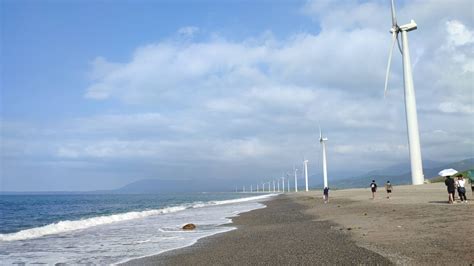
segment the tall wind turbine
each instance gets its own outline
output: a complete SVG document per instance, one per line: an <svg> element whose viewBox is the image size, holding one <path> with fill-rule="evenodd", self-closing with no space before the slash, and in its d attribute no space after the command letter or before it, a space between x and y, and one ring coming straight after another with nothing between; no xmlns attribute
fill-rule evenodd
<svg viewBox="0 0 474 266"><path fill-rule="evenodd" d="M323 138L321 129L319 126L320 135L319 140L322 145L323 159L323 172L324 184L324 188L328 187L327 169L326 151L326 147L325 142L329 140L327 138Z"/></svg>
<svg viewBox="0 0 474 266"><path fill-rule="evenodd" d="M411 164L412 184L417 185L423 184L424 182L419 134L417 115L415 93L408 44L408 32L417 29L417 25L414 20L407 24L399 26L396 19L394 1L391 0L391 5L392 27L390 31L392 34L392 44L390 50L386 74L384 95L386 95L393 49L396 41L402 55L403 63L403 69L405 96L405 103L407 124L409 148ZM401 33L402 45L398 41L398 34Z"/></svg>
<svg viewBox="0 0 474 266"><path fill-rule="evenodd" d="M298 192L297 177L297 173L298 169L294 166L294 178L295 188L295 192Z"/></svg>
<svg viewBox="0 0 474 266"><path fill-rule="evenodd" d="M273 180L273 192L276 192L276 189L275 180Z"/></svg>
<svg viewBox="0 0 474 266"><path fill-rule="evenodd" d="M278 179L277 180L277 191L280 192L280 183Z"/></svg>
<svg viewBox="0 0 474 266"><path fill-rule="evenodd" d="M307 163L308 165L308 160L304 159L304 167L305 183L305 187L306 191L309 191L308 186L308 170Z"/></svg>

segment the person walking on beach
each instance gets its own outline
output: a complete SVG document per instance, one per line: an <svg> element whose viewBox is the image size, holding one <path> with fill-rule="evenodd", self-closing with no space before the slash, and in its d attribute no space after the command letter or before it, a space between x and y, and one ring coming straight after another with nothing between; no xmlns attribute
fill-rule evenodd
<svg viewBox="0 0 474 266"><path fill-rule="evenodd" d="M372 193L372 197L373 201L375 199L375 195L377 188L377 183L376 185L375 180L372 180L372 183L370 185Z"/></svg>
<svg viewBox="0 0 474 266"><path fill-rule="evenodd" d="M453 204L454 203L455 185L455 181L450 177L452 176L446 176L445 183L446 187L447 185L448 197L448 202L449 204Z"/></svg>
<svg viewBox="0 0 474 266"><path fill-rule="evenodd" d="M458 192L459 197L461 201L467 203L467 199L465 194L466 192L465 185L465 181L462 174L457 178L456 184Z"/></svg>
<svg viewBox="0 0 474 266"><path fill-rule="evenodd" d="M387 181L386 185L385 183L385 187L387 194L387 199L390 199L390 196L393 188L392 187L392 183L391 185L390 181Z"/></svg>
<svg viewBox="0 0 474 266"><path fill-rule="evenodd" d="M327 187L325 187L323 192L324 198L324 202L325 204L329 202L329 188Z"/></svg>

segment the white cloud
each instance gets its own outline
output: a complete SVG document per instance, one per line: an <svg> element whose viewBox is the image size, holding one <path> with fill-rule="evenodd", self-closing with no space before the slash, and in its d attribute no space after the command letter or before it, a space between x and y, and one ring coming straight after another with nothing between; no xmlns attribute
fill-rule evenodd
<svg viewBox="0 0 474 266"><path fill-rule="evenodd" d="M28 156L46 150L49 155L64 160L112 161L117 160L138 161L153 165L159 163L168 165L172 174L208 165L211 170L198 175L216 174L211 169L239 169L242 163L255 170L255 175L278 173L307 156L315 169L320 155L317 127L321 125L329 138L328 151L333 172L345 170L358 171L369 166L378 168L408 159L401 61L401 55L395 50L388 98L383 99L383 85L390 41L390 11L388 3L377 1L308 1L304 8L305 16L312 16L321 29L318 33L299 32L277 40L269 31L240 40L229 40L215 35L195 41L192 36L199 33L201 38L206 31L196 27L184 27L178 31L178 37L140 46L131 52L129 61L117 62L99 56L91 63L90 83L83 96L98 102L112 100L123 104L120 112L91 115L57 125L54 142L42 142L49 133L32 130L13 129L24 134L20 142L12 132L5 140L7 153ZM420 28L409 35L414 73L423 155L427 159L450 161L472 156L473 116L473 26L470 1L433 1L407 1L396 9L400 24L414 17ZM179 162L188 166L172 168ZM225 176L240 175L230 171Z"/></svg>
<svg viewBox="0 0 474 266"><path fill-rule="evenodd" d="M166 40L137 48L131 60L96 79L87 90L87 95L96 94L118 99L127 104L156 104L168 110L173 119L183 124L194 119L200 122L194 129L192 145L224 158L234 158L229 154L239 154L239 158L276 154L283 151L310 153L310 148L304 143L311 142L318 123L333 132L334 155L375 161L400 160L406 152L406 140L401 57L395 50L388 98L383 100L383 83L390 39L390 9L388 3L366 2L308 1L302 11L307 15L312 16L322 29L319 33L297 33L285 39L277 39L268 32L239 41L231 41L216 37L197 42ZM441 114L459 114L472 117L472 32L469 12L463 9L470 6L469 1L457 1L455 7L448 3L428 3L424 1L414 1L397 7L398 20L401 25L413 18L418 22L418 30L410 33L410 43L418 104L422 143L430 144L434 137L423 142L424 132L439 129L437 123L443 122L451 134L455 125L467 118L453 116L448 122ZM464 143L473 130L468 127L464 133L458 135L459 143ZM422 154L430 158L440 158L436 151L430 148ZM212 135L221 146L205 145ZM292 157L279 155L282 162ZM233 145L243 140L247 141L245 145ZM229 153L219 152L221 147ZM189 137L185 133L179 137ZM279 149L269 149L272 145ZM263 139L266 144L261 148ZM119 64L107 62L114 66Z"/></svg>
<svg viewBox="0 0 474 266"><path fill-rule="evenodd" d="M191 37L196 34L199 30L199 28L194 26L185 26L187 27L183 27L178 30L178 34L179 34L186 37Z"/></svg>
<svg viewBox="0 0 474 266"><path fill-rule="evenodd" d="M460 46L472 43L474 42L474 35L473 31L469 30L464 24L459 21L456 20L446 21L446 26L448 34L448 43L449 43L455 46Z"/></svg>

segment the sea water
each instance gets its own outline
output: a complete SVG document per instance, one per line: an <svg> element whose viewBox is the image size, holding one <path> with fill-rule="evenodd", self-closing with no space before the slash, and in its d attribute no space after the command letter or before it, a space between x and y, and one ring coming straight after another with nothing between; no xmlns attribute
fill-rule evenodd
<svg viewBox="0 0 474 266"><path fill-rule="evenodd" d="M243 212L265 207L261 202L273 194L260 195L239 193L195 193L189 194L144 195L96 195L92 194L76 195L0 195L0 261L5 264L53 264L57 263L80 264L86 263L101 264L113 264L127 261L131 259L158 254L165 251L192 245L200 238L235 229L230 226L219 226L231 222L231 218ZM197 224L197 230L184 231L180 228L187 223Z"/></svg>

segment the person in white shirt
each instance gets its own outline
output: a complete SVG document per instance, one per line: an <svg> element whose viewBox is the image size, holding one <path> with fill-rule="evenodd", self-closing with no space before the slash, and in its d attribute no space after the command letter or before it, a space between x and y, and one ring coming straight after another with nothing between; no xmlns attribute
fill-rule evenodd
<svg viewBox="0 0 474 266"><path fill-rule="evenodd" d="M460 175L456 181L457 188L459 197L461 201L462 202L466 202L467 204L467 199L465 193L466 193L465 186L465 181L462 175Z"/></svg>

